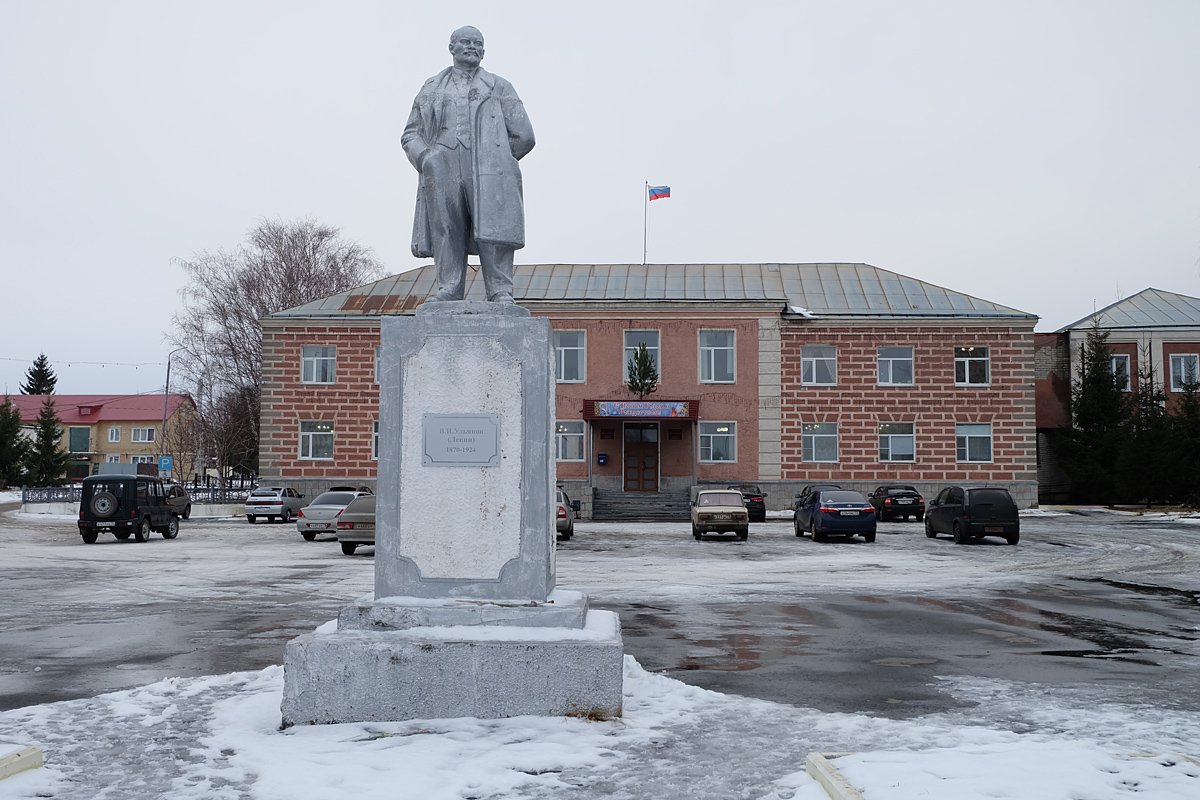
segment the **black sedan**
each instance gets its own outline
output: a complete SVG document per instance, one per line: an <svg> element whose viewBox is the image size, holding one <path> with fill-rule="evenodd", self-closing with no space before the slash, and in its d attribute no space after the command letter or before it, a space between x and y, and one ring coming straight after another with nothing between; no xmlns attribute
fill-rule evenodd
<svg viewBox="0 0 1200 800"><path fill-rule="evenodd" d="M921 494L911 485L890 484L879 486L869 496L869 500L876 510L879 521L885 521L896 518L908 519L912 516L918 523L923 520L925 513L925 501Z"/></svg>
<svg viewBox="0 0 1200 800"><path fill-rule="evenodd" d="M730 484L726 488L741 492L750 522L764 522L766 518L765 495L758 485L746 483Z"/></svg>

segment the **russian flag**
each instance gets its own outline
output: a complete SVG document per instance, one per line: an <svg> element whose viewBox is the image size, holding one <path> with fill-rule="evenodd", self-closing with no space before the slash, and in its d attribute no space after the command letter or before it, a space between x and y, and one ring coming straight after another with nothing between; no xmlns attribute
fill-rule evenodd
<svg viewBox="0 0 1200 800"><path fill-rule="evenodd" d="M671 195L671 191L669 186L648 186L648 192L649 200L651 201L659 199L669 198Z"/></svg>

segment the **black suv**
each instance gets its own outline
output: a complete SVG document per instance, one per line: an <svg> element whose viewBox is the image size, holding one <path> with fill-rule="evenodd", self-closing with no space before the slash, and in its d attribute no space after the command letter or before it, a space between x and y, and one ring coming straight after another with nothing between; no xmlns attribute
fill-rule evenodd
<svg viewBox="0 0 1200 800"><path fill-rule="evenodd" d="M127 540L131 535L139 542L148 541L152 531L160 532L165 539L175 539L179 530L179 515L169 504L168 489L160 478L141 475L97 475L84 478L79 514L78 527L83 541L88 544L95 543L100 532L112 533L118 540Z"/></svg>
<svg viewBox="0 0 1200 800"><path fill-rule="evenodd" d="M1019 514L1015 501L1006 489L997 487L972 487L952 486L944 489L929 503L925 517L925 532L927 537L934 538L939 533L950 533L957 544L964 544L974 538L993 535L1002 537L1012 546L1019 542Z"/></svg>

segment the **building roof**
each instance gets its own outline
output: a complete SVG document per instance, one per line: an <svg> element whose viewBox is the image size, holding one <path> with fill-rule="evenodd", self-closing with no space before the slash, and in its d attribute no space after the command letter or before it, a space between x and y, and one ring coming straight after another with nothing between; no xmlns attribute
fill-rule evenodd
<svg viewBox="0 0 1200 800"><path fill-rule="evenodd" d="M1200 298L1193 297L1152 288L1148 288L1138 293L1123 299L1073 323L1060 328L1059 332L1090 328L1097 319L1101 328L1106 329L1200 327Z"/></svg>
<svg viewBox="0 0 1200 800"><path fill-rule="evenodd" d="M564 264L518 265L514 270L514 297L522 304L569 302L767 302L778 306L785 314L805 317L856 315L878 317L995 317L1036 319L1037 316L862 263L766 263L762 264ZM435 268L428 265L274 314L271 318L366 316L409 313L436 291ZM484 300L482 276L477 269L469 269L467 279L466 299Z"/></svg>
<svg viewBox="0 0 1200 800"><path fill-rule="evenodd" d="M56 413L63 425L85 425L116 422L161 422L164 411L164 394L124 395L105 394L101 395L49 395L54 399ZM35 424L46 395L0 395L0 405L6 396L20 412L23 424ZM168 418L174 415L181 405L192 402L189 395L175 393L167 395L166 409Z"/></svg>

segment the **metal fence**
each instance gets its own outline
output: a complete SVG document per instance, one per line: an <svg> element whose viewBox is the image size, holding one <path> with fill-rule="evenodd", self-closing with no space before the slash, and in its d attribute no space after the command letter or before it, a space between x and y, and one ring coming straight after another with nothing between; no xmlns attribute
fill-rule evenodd
<svg viewBox="0 0 1200 800"><path fill-rule="evenodd" d="M64 487L27 487L22 489L22 504L48 503L79 503L82 496L82 486L66 486ZM187 489L193 504L235 504L244 502L251 491L249 487L239 488L197 487Z"/></svg>

